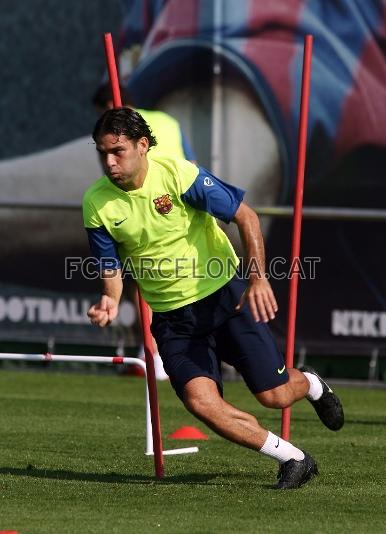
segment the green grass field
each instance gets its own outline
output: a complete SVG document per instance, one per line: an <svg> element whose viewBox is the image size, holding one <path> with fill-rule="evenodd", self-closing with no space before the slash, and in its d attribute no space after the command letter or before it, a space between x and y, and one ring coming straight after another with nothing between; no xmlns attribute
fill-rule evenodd
<svg viewBox="0 0 386 534"><path fill-rule="evenodd" d="M165 458L166 477L162 482L154 480L153 459L144 455L145 439L144 380L139 378L46 373L0 371L1 422L0 433L0 530L16 530L21 534L152 533L231 533L299 532L303 533L384 532L386 528L386 390L339 389L345 408L347 425L336 435L323 427L307 402L298 403L292 411L292 441L313 454L319 463L320 476L299 490L279 492L271 489L277 470L275 463L253 451L243 449L219 438L186 412L167 383L159 383L162 429L165 449L199 444L199 454ZM239 407L257 415L262 424L279 434L280 412L264 409L255 402L242 383L226 383L225 398ZM168 440L165 436L184 425L193 425L209 434L209 441L192 442Z"/></svg>

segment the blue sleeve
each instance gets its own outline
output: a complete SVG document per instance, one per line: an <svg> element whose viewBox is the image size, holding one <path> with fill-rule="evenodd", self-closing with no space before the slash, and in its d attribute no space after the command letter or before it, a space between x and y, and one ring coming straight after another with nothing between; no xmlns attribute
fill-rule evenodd
<svg viewBox="0 0 386 534"><path fill-rule="evenodd" d="M222 181L214 176L203 167L199 167L199 172L195 180L186 192L181 195L182 200L196 209L204 211L228 224L233 218L238 208L244 197L245 191Z"/></svg>
<svg viewBox="0 0 386 534"><path fill-rule="evenodd" d="M95 258L98 262L101 270L110 269L121 269L121 264L116 243L104 226L97 228L86 228L86 229L91 250Z"/></svg>
<svg viewBox="0 0 386 534"><path fill-rule="evenodd" d="M185 158L190 161L195 161L197 160L196 155L190 145L183 131L181 129L181 133L182 145Z"/></svg>

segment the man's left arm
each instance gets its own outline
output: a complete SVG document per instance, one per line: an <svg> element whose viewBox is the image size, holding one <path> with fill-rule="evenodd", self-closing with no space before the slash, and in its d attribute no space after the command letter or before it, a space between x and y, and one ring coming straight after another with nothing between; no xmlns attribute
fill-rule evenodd
<svg viewBox="0 0 386 534"><path fill-rule="evenodd" d="M248 286L235 310L239 310L246 302L250 308L255 321L262 321L267 322L275 317L278 307L273 291L265 275L265 257L264 244L258 217L255 212L244 203L242 201L234 216L233 220L236 224L243 242L247 258L247 264L251 267L248 271L249 275Z"/></svg>
<svg viewBox="0 0 386 534"><path fill-rule="evenodd" d="M203 167L198 167L194 180L181 196L182 200L196 209L204 211L228 224L232 221L237 224L245 249L248 262L256 268L249 276L249 284L236 309L240 309L247 302L256 321L262 320L266 323L269 319L273 319L278 308L271 286L265 276L265 260L263 239L258 218L254 211L242 202L245 191L233 185L224 182L213 175Z"/></svg>

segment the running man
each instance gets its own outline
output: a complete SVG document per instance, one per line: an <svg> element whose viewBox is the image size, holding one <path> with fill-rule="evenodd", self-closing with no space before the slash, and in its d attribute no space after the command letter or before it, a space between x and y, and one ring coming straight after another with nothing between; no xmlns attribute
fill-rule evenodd
<svg viewBox="0 0 386 534"><path fill-rule="evenodd" d="M153 311L152 332L173 388L188 410L219 435L239 445L253 449L278 461L279 467L277 489L298 488L319 472L311 455L262 427L254 416L238 409L224 400L220 364L224 361L235 367L256 399L267 408L284 408L305 397L313 404L323 423L331 430L339 430L345 421L340 401L325 382L311 369L305 372L295 369L286 369L267 322L275 317L278 308L272 289L265 275L264 245L257 215L243 201L244 191L223 182L204 169L184 160L161 157L147 158L148 151L157 143L149 127L139 113L126 107L106 111L96 123L93 136L106 175L93 184L85 194L83 206L84 222L94 256L98 259L104 275L102 297L88 312L92 324L104 327L116 318L122 291L122 277L126 271L135 273L143 296ZM227 237L217 224L216 218L228 223L235 222L244 244L248 264L257 266L245 281L237 274L238 259Z"/></svg>

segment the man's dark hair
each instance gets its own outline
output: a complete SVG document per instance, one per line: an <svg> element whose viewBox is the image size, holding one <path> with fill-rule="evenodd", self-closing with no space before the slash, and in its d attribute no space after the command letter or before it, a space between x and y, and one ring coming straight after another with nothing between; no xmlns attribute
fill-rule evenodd
<svg viewBox="0 0 386 534"><path fill-rule="evenodd" d="M92 98L92 102L94 106L98 108L105 109L108 107L108 103L113 100L112 94L111 87L110 83L106 83L99 86ZM120 93L122 105L126 106L133 107L133 100L128 89L120 85Z"/></svg>
<svg viewBox="0 0 386 534"><path fill-rule="evenodd" d="M149 140L149 149L153 146L157 146L157 140L153 135L151 129L140 114L131 108L123 107L108 110L99 118L95 125L92 135L95 142L103 135L108 134L113 134L119 136L124 135L129 139L137 142L140 138L145 137Z"/></svg>

